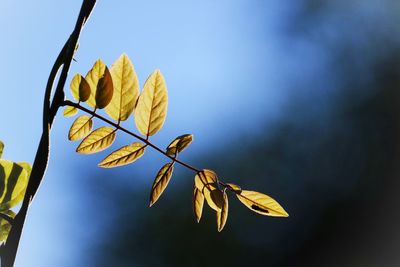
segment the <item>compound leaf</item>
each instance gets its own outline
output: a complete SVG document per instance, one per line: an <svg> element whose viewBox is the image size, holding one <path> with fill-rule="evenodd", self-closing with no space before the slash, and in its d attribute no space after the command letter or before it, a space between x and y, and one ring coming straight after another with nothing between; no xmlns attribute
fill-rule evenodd
<svg viewBox="0 0 400 267"><path fill-rule="evenodd" d="M72 106L68 106L64 109L63 113L63 116L68 117L70 117L76 115L78 111L77 108L76 108Z"/></svg>
<svg viewBox="0 0 400 267"><path fill-rule="evenodd" d="M202 213L204 202L204 196L201 191L194 187L193 198L193 209L196 221L199 223L202 215Z"/></svg>
<svg viewBox="0 0 400 267"><path fill-rule="evenodd" d="M140 133L146 136L151 136L158 132L162 127L166 118L168 101L167 89L165 81L163 76L159 70L157 69L150 75L144 85L143 90L138 100L135 113L135 122L138 129Z"/></svg>
<svg viewBox="0 0 400 267"><path fill-rule="evenodd" d="M113 96L111 101L105 110L108 115L113 119L117 121L123 121L127 120L132 113L135 107L139 94L139 84L137 76L132 63L129 58L126 54L122 54L114 63L111 68L111 74L113 82L114 87L114 91Z"/></svg>
<svg viewBox="0 0 400 267"><path fill-rule="evenodd" d="M71 82L70 87L72 95L75 100L84 102L88 100L91 94L91 90L90 86L84 77L83 78L80 74L76 74L73 78Z"/></svg>
<svg viewBox="0 0 400 267"><path fill-rule="evenodd" d="M97 84L97 88L95 96L96 106L97 108L102 109L106 107L110 102L112 100L113 94L113 82L109 69L105 67L103 75L99 80Z"/></svg>
<svg viewBox="0 0 400 267"><path fill-rule="evenodd" d="M92 121L91 117L84 115L82 115L77 118L73 123L69 131L68 138L69 140L74 141L79 140L86 136L92 129Z"/></svg>
<svg viewBox="0 0 400 267"><path fill-rule="evenodd" d="M0 212L4 212L18 204L22 200L21 196L25 191L27 186L28 180L28 175L27 171L24 167L19 164L6 160L0 160Z"/></svg>
<svg viewBox="0 0 400 267"><path fill-rule="evenodd" d="M223 204L221 208L221 211L217 211L216 213L217 221L217 226L218 232L221 232L225 225L227 220L228 214L228 199L225 189L223 192Z"/></svg>
<svg viewBox="0 0 400 267"><path fill-rule="evenodd" d="M242 190L242 192L236 195L241 202L250 209L255 212L263 215L279 217L288 217L288 214L279 203L272 198L264 194L258 192L252 191Z"/></svg>
<svg viewBox="0 0 400 267"><path fill-rule="evenodd" d="M167 148L167 149L166 153L171 156L179 153L189 146L193 140L193 135L189 134L187 134L179 136L172 141Z"/></svg>
<svg viewBox="0 0 400 267"><path fill-rule="evenodd" d="M195 184L196 188L202 192L206 200L208 205L213 209L217 211L220 211L223 204L223 195L222 191L218 187L218 179L216 173L211 170L204 169L196 174L195 179Z"/></svg>
<svg viewBox="0 0 400 267"><path fill-rule="evenodd" d="M157 201L167 186L169 182L174 169L173 164L174 163L167 163L161 168L157 174L153 184L152 187L150 197L150 207Z"/></svg>
<svg viewBox="0 0 400 267"><path fill-rule="evenodd" d="M101 161L98 165L99 167L108 168L116 167L126 165L133 162L142 156L144 153L146 145L144 145L138 142L133 143L133 144L125 146L113 152Z"/></svg>
<svg viewBox="0 0 400 267"><path fill-rule="evenodd" d="M88 72L85 78L90 87L91 91L90 97L88 99L86 103L91 107L94 108L96 107L96 101L95 97L99 80L104 76L104 71L105 73L106 66L101 59L98 59L94 64L93 66Z"/></svg>
<svg viewBox="0 0 400 267"><path fill-rule="evenodd" d="M99 152L106 149L107 148L114 142L116 135L115 130L112 128L105 126L99 128L95 130L86 137L83 140L79 146L77 147L76 152L84 154L91 154Z"/></svg>

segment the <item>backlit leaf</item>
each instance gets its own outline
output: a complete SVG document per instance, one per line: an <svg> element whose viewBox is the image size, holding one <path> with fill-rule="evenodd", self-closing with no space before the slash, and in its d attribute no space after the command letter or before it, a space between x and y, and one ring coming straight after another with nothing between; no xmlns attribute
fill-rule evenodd
<svg viewBox="0 0 400 267"><path fill-rule="evenodd" d="M107 148L114 142L116 136L115 129L105 126L99 128L95 130L86 137L83 140L76 150L76 152L84 154L91 154L99 152L106 149Z"/></svg>
<svg viewBox="0 0 400 267"><path fill-rule="evenodd" d="M211 170L206 169L197 173L195 177L195 184L196 188L202 192L206 200L208 205L213 209L220 212L223 202L223 196L222 192L218 187L218 181L216 173Z"/></svg>
<svg viewBox="0 0 400 267"><path fill-rule="evenodd" d="M72 79L70 87L72 95L75 100L83 102L87 101L91 94L91 90L90 86L84 77L83 78L80 74L76 74Z"/></svg>
<svg viewBox="0 0 400 267"><path fill-rule="evenodd" d="M264 215L279 217L289 217L288 213L283 209L279 203L272 198L264 194L258 192L252 191L242 190L242 192L236 195L241 202L250 209L255 212Z"/></svg>
<svg viewBox="0 0 400 267"><path fill-rule="evenodd" d="M105 110L108 115L113 119L117 121L123 121L127 120L132 113L135 107L139 94L139 84L137 76L132 64L130 60L126 54L122 54L111 67L111 74L113 82L114 87L114 91L113 96L111 101Z"/></svg>
<svg viewBox="0 0 400 267"><path fill-rule="evenodd" d="M173 172L173 163L167 163L161 168L157 174L153 184L152 187L150 197L150 207L157 201L167 186L170 180L171 176Z"/></svg>
<svg viewBox="0 0 400 267"><path fill-rule="evenodd" d="M13 205L13 204L17 205L20 201L21 203L23 199L24 198L27 187L27 185L29 181L32 169L32 167L29 163L25 162L18 162L18 166L19 164L27 173L27 182L25 187L24 190L21 191L19 195L15 198L11 204Z"/></svg>
<svg viewBox="0 0 400 267"><path fill-rule="evenodd" d="M20 197L21 193L25 191L27 186L28 178L28 174L24 167L16 163L6 160L0 160L0 212L5 211L13 207L19 203L22 199Z"/></svg>
<svg viewBox="0 0 400 267"><path fill-rule="evenodd" d="M218 232L221 232L225 225L227 220L228 214L228 198L226 193L224 189L223 194L223 204L221 208L221 211L217 211L216 213L217 219L217 226Z"/></svg>
<svg viewBox="0 0 400 267"><path fill-rule="evenodd" d="M0 243L6 240L11 229L11 224L6 219L0 218ZM11 218L14 218L16 214L12 211L10 210L8 210L1 213L5 214Z"/></svg>
<svg viewBox="0 0 400 267"><path fill-rule="evenodd" d="M144 85L143 90L138 100L135 113L135 122L138 129L140 133L146 136L151 136L158 132L162 127L166 118L168 101L167 89L166 84L164 78L159 70L155 70L148 78Z"/></svg>
<svg viewBox="0 0 400 267"><path fill-rule="evenodd" d="M142 156L144 153L146 145L144 145L138 142L123 147L113 152L104 159L97 165L104 168L109 168L121 166L126 165L133 162Z"/></svg>
<svg viewBox="0 0 400 267"><path fill-rule="evenodd" d="M104 76L104 71L105 73L106 66L101 59L98 59L94 64L87 74L85 78L91 89L91 93L86 103L91 107L94 108L96 107L96 102L95 97L99 80Z"/></svg>
<svg viewBox="0 0 400 267"><path fill-rule="evenodd" d="M235 184L231 183L227 183L227 184L230 188L232 190L237 194L240 194L242 191L241 187Z"/></svg>
<svg viewBox="0 0 400 267"><path fill-rule="evenodd" d="M189 134L185 134L178 137L170 143L170 144L167 148L167 149L166 153L171 156L181 152L182 151L187 147L188 147L193 140L193 135Z"/></svg>
<svg viewBox="0 0 400 267"><path fill-rule="evenodd" d="M102 109L106 107L110 102L113 96L113 83L111 75L108 68L106 66L102 77L99 80L97 84L97 88L95 96L96 103L96 107L100 109Z"/></svg>
<svg viewBox="0 0 400 267"><path fill-rule="evenodd" d="M199 224L202 214L202 213L204 202L204 197L201 191L194 187L193 198L193 209L196 220Z"/></svg>
<svg viewBox="0 0 400 267"><path fill-rule="evenodd" d="M68 139L72 141L79 140L86 136L92 129L92 121L91 117L85 115L81 115L83 116L80 116L75 120L71 126L70 131L69 129Z"/></svg>
<svg viewBox="0 0 400 267"><path fill-rule="evenodd" d="M63 116L68 117L70 117L76 115L78 111L77 108L76 108L72 106L68 106L64 109L63 113Z"/></svg>
<svg viewBox="0 0 400 267"><path fill-rule="evenodd" d="M4 144L1 140L0 143L0 157L1 159L3 152L4 148Z"/></svg>

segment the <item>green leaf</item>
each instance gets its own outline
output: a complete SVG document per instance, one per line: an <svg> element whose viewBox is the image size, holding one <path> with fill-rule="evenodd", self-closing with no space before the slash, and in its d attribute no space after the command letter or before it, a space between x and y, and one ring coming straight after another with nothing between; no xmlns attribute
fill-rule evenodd
<svg viewBox="0 0 400 267"><path fill-rule="evenodd" d="M0 201L0 212L6 211L16 205L22 201L21 194L23 195L26 189L28 181L28 174L25 166L6 160L0 160L0 194L1 192Z"/></svg>
<svg viewBox="0 0 400 267"><path fill-rule="evenodd" d="M91 93L86 103L91 107L94 108L96 107L96 101L95 97L99 80L104 76L104 71L105 73L106 66L101 59L98 59L94 64L87 74L85 78L91 89Z"/></svg>
<svg viewBox="0 0 400 267"><path fill-rule="evenodd" d="M91 90L90 86L84 77L83 78L80 74L76 74L73 78L70 85L71 92L74 99L78 101L84 102L88 100L91 94Z"/></svg>
<svg viewBox="0 0 400 267"><path fill-rule="evenodd" d="M91 131L92 127L92 121L91 117L84 115L82 115L77 118L73 123L69 131L68 138L69 140L74 141L79 140L85 137Z"/></svg>
<svg viewBox="0 0 400 267"><path fill-rule="evenodd" d="M161 168L157 174L153 184L152 187L150 197L150 207L157 201L167 186L169 182L173 172L174 166L173 168L173 163L167 163Z"/></svg>
<svg viewBox="0 0 400 267"><path fill-rule="evenodd" d="M138 100L135 113L135 122L138 129L140 133L148 137L153 135L159 131L162 127L165 121L167 112L168 101L168 97L166 84L163 76L159 70L155 70L148 78L144 85L143 90Z"/></svg>
<svg viewBox="0 0 400 267"><path fill-rule="evenodd" d="M167 149L166 153L171 156L174 155L175 155L181 152L187 147L190 145L193 140L193 135L190 134L187 134L179 136L171 142L167 148Z"/></svg>
<svg viewBox="0 0 400 267"><path fill-rule="evenodd" d="M6 240L11 229L11 225L8 220L1 218L0 219L0 243L6 241ZM16 214L12 211L10 210L6 210L8 211L1 212L4 214L10 217L10 218L14 218Z"/></svg>
<svg viewBox="0 0 400 267"><path fill-rule="evenodd" d="M204 196L201 191L194 187L193 198L193 209L196 221L199 223L202 215L202 213L204 202Z"/></svg>
<svg viewBox="0 0 400 267"><path fill-rule="evenodd" d="M134 110L139 94L139 84L137 76L133 66L129 58L126 54L122 54L114 63L111 68L111 74L113 82L114 87L114 91L113 96L111 101L105 110L108 115L113 119L117 121L123 121L127 120Z"/></svg>
<svg viewBox="0 0 400 267"><path fill-rule="evenodd" d="M228 199L225 189L223 192L223 204L221 208L221 211L217 211L216 213L217 221L217 226L218 232L221 232L225 225L227 220L228 214Z"/></svg>
<svg viewBox="0 0 400 267"><path fill-rule="evenodd" d="M1 140L0 142L0 158L2 158L4 148L4 144Z"/></svg>
<svg viewBox="0 0 400 267"><path fill-rule="evenodd" d="M102 109L106 107L110 102L112 98L113 94L113 83L111 75L108 68L106 66L103 75L99 80L97 84L97 88L95 96L96 104L97 109Z"/></svg>
<svg viewBox="0 0 400 267"><path fill-rule="evenodd" d="M146 145L144 145L138 142L136 142L130 145L126 146L125 146L113 152L104 159L98 164L99 167L108 168L116 167L126 165L133 162L142 156L144 153Z"/></svg>
<svg viewBox="0 0 400 267"><path fill-rule="evenodd" d="M116 136L115 132L116 130L112 128L105 126L99 128L95 130L86 137L83 140L76 150L76 152L83 154L91 154L99 152L104 150L110 146L111 146L114 141Z"/></svg>
<svg viewBox="0 0 400 267"><path fill-rule="evenodd" d="M242 192L236 195L241 202L250 209L255 212L263 215L279 217L288 217L288 214L279 203L272 198L264 194L258 192L252 191L242 190Z"/></svg>
<svg viewBox="0 0 400 267"><path fill-rule="evenodd" d="M64 109L63 113L63 116L68 117L70 117L76 115L78 111L77 108L76 108L72 106L68 106Z"/></svg>

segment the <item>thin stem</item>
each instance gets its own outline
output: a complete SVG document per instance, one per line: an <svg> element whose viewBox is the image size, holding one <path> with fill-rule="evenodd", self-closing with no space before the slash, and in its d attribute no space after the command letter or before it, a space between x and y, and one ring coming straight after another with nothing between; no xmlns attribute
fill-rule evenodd
<svg viewBox="0 0 400 267"><path fill-rule="evenodd" d="M63 106L68 105L68 106L72 106L89 114L93 117L95 117L105 122L119 130L120 130L138 139L162 154L169 158L174 162L178 163L183 166L197 173L201 171L200 170L182 161L177 159L176 157L169 155L164 151L163 150L152 143L146 137L146 139L130 131L119 125L119 123L115 123L108 119L82 106L78 103L74 103L74 102L68 100L64 100L61 105Z"/></svg>

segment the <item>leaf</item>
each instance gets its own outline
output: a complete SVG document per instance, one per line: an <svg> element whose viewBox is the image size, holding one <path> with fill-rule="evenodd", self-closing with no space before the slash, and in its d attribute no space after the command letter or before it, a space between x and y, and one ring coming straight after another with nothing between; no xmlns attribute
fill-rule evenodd
<svg viewBox="0 0 400 267"><path fill-rule="evenodd" d="M84 77L83 78L80 74L76 74L73 78L71 82L70 87L72 95L75 100L84 102L88 100L91 94L91 90L90 86Z"/></svg>
<svg viewBox="0 0 400 267"><path fill-rule="evenodd" d="M63 116L68 117L70 117L76 115L78 111L77 108L76 108L72 106L68 106L64 109L63 113Z"/></svg>
<svg viewBox="0 0 400 267"><path fill-rule="evenodd" d="M228 214L228 199L225 189L223 192L223 204L221 210L216 212L217 218L217 226L218 232L221 232L225 225L227 220Z"/></svg>
<svg viewBox="0 0 400 267"><path fill-rule="evenodd" d="M167 163L161 168L156 176L156 177L152 186L150 197L150 207L157 201L167 186L170 180L174 167L173 168L173 163Z"/></svg>
<svg viewBox="0 0 400 267"><path fill-rule="evenodd" d="M69 140L74 141L79 140L86 136L92 129L92 121L91 117L84 115L82 115L77 118L73 123L69 131L68 138Z"/></svg>
<svg viewBox="0 0 400 267"><path fill-rule="evenodd" d="M111 74L113 82L114 87L114 91L113 96L111 101L105 110L108 115L113 119L117 121L123 121L127 120L132 113L135 107L137 100L139 96L139 84L137 76L133 66L130 60L126 54L122 54L114 63L111 68Z"/></svg>
<svg viewBox="0 0 400 267"><path fill-rule="evenodd" d="M115 131L114 129L106 126L99 128L95 130L86 137L83 140L76 150L76 152L83 154L91 154L99 152L106 149L107 148L114 142L116 136Z"/></svg>
<svg viewBox="0 0 400 267"><path fill-rule="evenodd" d="M0 244L2 241L6 241L6 240L11 229L11 224L6 219L0 218ZM16 214L11 210L7 210L7 211L1 213L8 215L10 218L14 218Z"/></svg>
<svg viewBox="0 0 400 267"><path fill-rule="evenodd" d="M104 76L104 71L105 73L106 66L101 59L98 59L94 64L87 74L85 78L91 89L91 93L86 103L91 107L94 108L96 107L96 102L95 97L99 80Z"/></svg>
<svg viewBox="0 0 400 267"><path fill-rule="evenodd" d="M194 187L193 198L193 209L194 213L197 223L199 223L202 215L202 213L204 202L204 197L201 191Z"/></svg>
<svg viewBox="0 0 400 267"><path fill-rule="evenodd" d="M26 185L24 189L20 193L14 200L14 202L18 204L20 202L22 202L23 198L24 198L27 187L27 185L29 181L32 169L32 167L29 163L25 162L18 162L18 166L19 164L27 173L27 180L28 180Z"/></svg>
<svg viewBox="0 0 400 267"><path fill-rule="evenodd" d="M2 156L4 149L4 144L1 140L0 143L0 158L2 158Z"/></svg>
<svg viewBox="0 0 400 267"><path fill-rule="evenodd" d="M223 196L222 192L218 187L218 182L217 175L211 170L204 169L196 174L195 179L195 184L196 188L202 192L206 200L208 205L213 209L220 212L223 202Z"/></svg>
<svg viewBox="0 0 400 267"><path fill-rule="evenodd" d="M138 142L133 143L133 144L125 146L115 151L110 154L98 164L99 167L108 168L116 167L126 165L133 162L142 156L144 153L146 145L144 145Z"/></svg>
<svg viewBox="0 0 400 267"><path fill-rule="evenodd" d="M96 103L96 107L100 109L102 109L106 107L110 102L112 98L113 94L113 83L111 75L108 68L106 66L102 77L99 80L97 84L97 88L95 96Z"/></svg>
<svg viewBox="0 0 400 267"><path fill-rule="evenodd" d="M26 189L28 181L28 174L24 167L16 163L6 160L0 160L0 212L6 211L11 208L18 204L22 199L20 196Z"/></svg>
<svg viewBox="0 0 400 267"><path fill-rule="evenodd" d="M227 183L227 184L231 190L235 192L236 194L240 194L242 191L241 187L235 184L231 183Z"/></svg>
<svg viewBox="0 0 400 267"><path fill-rule="evenodd" d="M279 217L289 217L288 213L281 207L281 205L272 198L264 194L258 192L252 191L243 190L241 193L236 195L241 202L250 209L255 212L263 215Z"/></svg>
<svg viewBox="0 0 400 267"><path fill-rule="evenodd" d="M146 136L151 136L158 132L162 127L166 118L168 101L167 89L166 84L164 78L159 70L157 69L150 75L144 85L143 90L138 100L135 113L135 122L138 129L140 133Z"/></svg>
<svg viewBox="0 0 400 267"><path fill-rule="evenodd" d="M175 140L173 140L167 148L167 149L166 153L171 156L174 155L175 155L181 152L187 147L190 145L193 140L193 135L189 134L185 134L185 135L178 136Z"/></svg>

